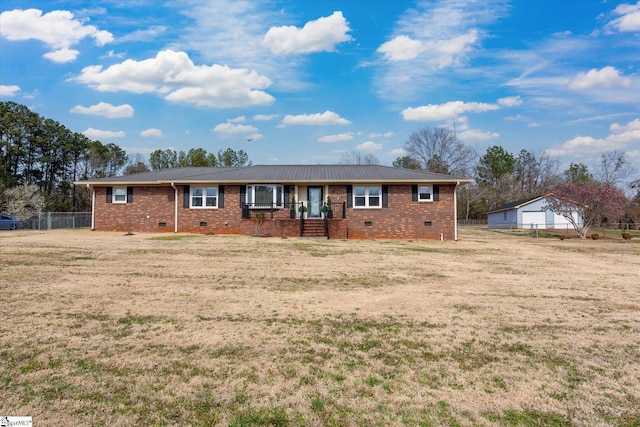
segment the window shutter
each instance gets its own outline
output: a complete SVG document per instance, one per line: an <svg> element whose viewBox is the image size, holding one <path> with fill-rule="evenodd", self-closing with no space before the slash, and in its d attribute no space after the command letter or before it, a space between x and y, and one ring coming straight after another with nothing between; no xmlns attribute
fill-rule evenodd
<svg viewBox="0 0 640 427"><path fill-rule="evenodd" d="M225 187L222 185L221 184L218 188L218 208L224 208L224 193Z"/></svg>
<svg viewBox="0 0 640 427"><path fill-rule="evenodd" d="M246 193L247 189L246 186L242 185L244 186L240 186L240 207L243 207L245 203L246 199Z"/></svg>
<svg viewBox="0 0 640 427"><path fill-rule="evenodd" d="M412 185L412 201L416 202L417 200L418 202L418 185Z"/></svg>
<svg viewBox="0 0 640 427"><path fill-rule="evenodd" d="M133 187L127 187L127 203L132 203L133 201Z"/></svg>
<svg viewBox="0 0 640 427"><path fill-rule="evenodd" d="M113 198L112 194L113 192L113 188L111 187L107 187L106 192L106 203L112 203L112 198Z"/></svg>
<svg viewBox="0 0 640 427"><path fill-rule="evenodd" d="M348 208L352 208L353 206L353 189L352 185L348 185L347 188L347 206Z"/></svg>
<svg viewBox="0 0 640 427"><path fill-rule="evenodd" d="M433 201L439 201L439 185L433 185Z"/></svg>
<svg viewBox="0 0 640 427"><path fill-rule="evenodd" d="M183 188L183 208L189 208L190 204L190 186L188 185L184 185Z"/></svg>
<svg viewBox="0 0 640 427"><path fill-rule="evenodd" d="M388 207L388 185L382 185L382 207L384 208Z"/></svg>
<svg viewBox="0 0 640 427"><path fill-rule="evenodd" d="M284 205L285 207L289 207L290 203L289 194L289 188L291 188L287 185L285 185L284 188Z"/></svg>

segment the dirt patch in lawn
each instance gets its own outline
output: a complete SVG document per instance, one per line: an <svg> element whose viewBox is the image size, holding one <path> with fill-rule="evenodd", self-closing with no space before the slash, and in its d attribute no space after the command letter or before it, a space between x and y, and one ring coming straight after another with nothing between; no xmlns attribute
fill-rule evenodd
<svg viewBox="0 0 640 427"><path fill-rule="evenodd" d="M28 415L39 425L358 425L640 425L640 246L639 242L543 239L510 236L479 229L463 228L459 242L390 240L356 241L143 234L128 235L81 230L1 232L0 237L0 389L0 415Z"/></svg>

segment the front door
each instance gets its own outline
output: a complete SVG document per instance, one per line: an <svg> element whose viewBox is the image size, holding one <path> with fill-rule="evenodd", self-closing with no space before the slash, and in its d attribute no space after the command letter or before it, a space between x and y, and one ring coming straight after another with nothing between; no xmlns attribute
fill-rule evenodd
<svg viewBox="0 0 640 427"><path fill-rule="evenodd" d="M321 218L321 207L323 203L323 187L308 187L308 218Z"/></svg>

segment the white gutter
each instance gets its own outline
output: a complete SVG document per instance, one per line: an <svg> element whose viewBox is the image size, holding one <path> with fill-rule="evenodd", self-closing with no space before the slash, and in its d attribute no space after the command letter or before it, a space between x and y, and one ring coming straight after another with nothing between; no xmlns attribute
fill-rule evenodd
<svg viewBox="0 0 640 427"><path fill-rule="evenodd" d="M459 180L454 188L454 240L457 241L458 239L458 231L457 210L457 189L460 183L460 181Z"/></svg>
<svg viewBox="0 0 640 427"><path fill-rule="evenodd" d="M174 233L178 233L178 196L179 192L177 187L175 186L174 182L170 182L171 186L175 191L174 199L175 201L174 206L175 204L174 221Z"/></svg>
<svg viewBox="0 0 640 427"><path fill-rule="evenodd" d="M91 222L91 230L95 232L95 191L91 186L90 184L87 184L87 188L91 190L92 192L92 203Z"/></svg>

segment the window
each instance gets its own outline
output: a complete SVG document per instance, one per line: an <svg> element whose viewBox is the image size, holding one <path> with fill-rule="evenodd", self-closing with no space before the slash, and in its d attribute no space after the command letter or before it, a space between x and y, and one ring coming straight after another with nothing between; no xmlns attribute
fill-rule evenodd
<svg viewBox="0 0 640 427"><path fill-rule="evenodd" d="M419 185L418 188L418 201L433 201L433 195L432 186L430 185Z"/></svg>
<svg viewBox="0 0 640 427"><path fill-rule="evenodd" d="M191 187L191 201L190 208L217 208L218 198L218 187Z"/></svg>
<svg viewBox="0 0 640 427"><path fill-rule="evenodd" d="M251 208L265 209L273 207L280 208L284 208L284 193L282 185L272 185L268 184L266 185L252 185L247 187L246 200L246 204Z"/></svg>
<svg viewBox="0 0 640 427"><path fill-rule="evenodd" d="M382 192L380 186L354 186L353 191L353 206L356 208L377 208L381 207L381 196Z"/></svg>
<svg viewBox="0 0 640 427"><path fill-rule="evenodd" d="M125 187L115 187L113 190L113 203L126 203L127 201L127 188Z"/></svg>

